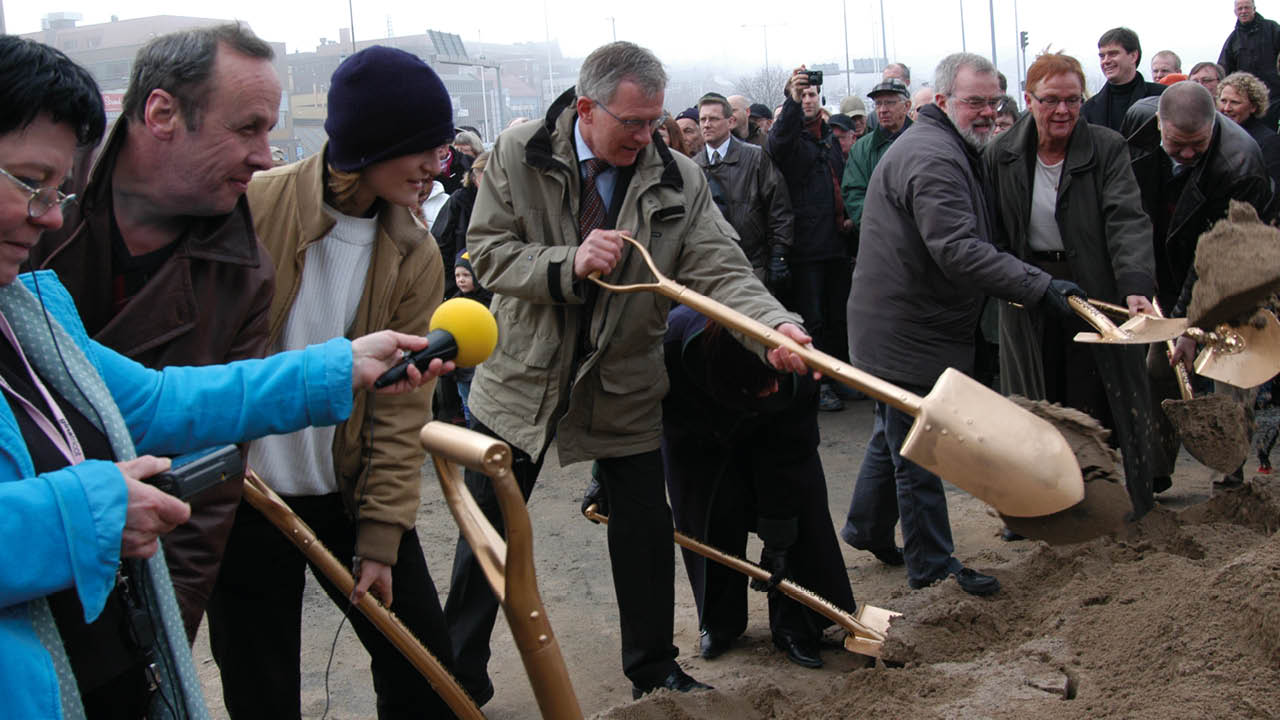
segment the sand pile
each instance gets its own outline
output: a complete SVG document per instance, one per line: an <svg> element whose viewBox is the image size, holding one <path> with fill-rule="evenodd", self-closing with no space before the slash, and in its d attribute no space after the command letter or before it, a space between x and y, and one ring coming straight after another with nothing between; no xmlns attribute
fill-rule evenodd
<svg viewBox="0 0 1280 720"><path fill-rule="evenodd" d="M1254 208L1246 203L1231 201L1228 216L1199 237L1194 265L1198 277L1187 312L1188 319L1192 325L1210 330L1219 324L1246 318L1280 288L1280 230L1260 222Z"/></svg>
<svg viewBox="0 0 1280 720"><path fill-rule="evenodd" d="M601 713L595 717L631 720L654 718L815 719L862 717L1136 718L1225 717L1280 717L1280 506L1280 490L1273 481L1258 479L1178 514L1159 508L1120 533L1073 546L1053 547L1043 543L1017 561L995 570L1005 589L992 598L973 598L950 582L893 599L893 606L906 614L890 630L884 658L901 667L815 673L809 684L781 687L758 675L723 684L714 692L690 695L660 694Z"/></svg>
<svg viewBox="0 0 1280 720"><path fill-rule="evenodd" d="M1175 427L1189 453L1207 467L1229 474L1238 469L1249 455L1253 427L1243 405L1227 395L1206 395L1188 400L1166 399L1161 402L1161 407Z"/></svg>

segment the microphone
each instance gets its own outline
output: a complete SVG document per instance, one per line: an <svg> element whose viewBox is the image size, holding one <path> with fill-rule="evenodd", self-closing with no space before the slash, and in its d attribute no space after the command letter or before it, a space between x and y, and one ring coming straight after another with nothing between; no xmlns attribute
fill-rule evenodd
<svg viewBox="0 0 1280 720"><path fill-rule="evenodd" d="M403 360L381 375L373 384L376 389L395 384L406 377L408 365L412 363L421 371L425 371L433 358L439 358L444 361L453 360L459 367L473 367L484 361L497 345L498 330L495 318L486 306L474 300L459 297L444 302L434 311L429 324L428 347L411 353Z"/></svg>

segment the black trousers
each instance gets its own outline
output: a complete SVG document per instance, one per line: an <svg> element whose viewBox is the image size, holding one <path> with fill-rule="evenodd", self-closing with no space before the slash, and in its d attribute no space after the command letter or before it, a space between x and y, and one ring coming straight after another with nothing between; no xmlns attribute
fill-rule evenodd
<svg viewBox="0 0 1280 720"><path fill-rule="evenodd" d="M636 685L645 689L656 685L676 669L677 648L672 644L674 607L674 560L671 513L666 497L660 452L656 450L631 456L599 459L600 481L609 503L608 546L621 627L623 673ZM454 675L474 698L490 695L487 668L490 638L499 606L466 540L459 536L445 613L456 656ZM484 513L497 530L505 536L505 529L489 477L467 470L464 481ZM513 474L527 502L534 486L543 461L513 447ZM475 421L472 429L497 438L493 431Z"/></svg>
<svg viewBox="0 0 1280 720"><path fill-rule="evenodd" d="M211 648L222 677L224 701L229 715L236 719L287 720L300 717L300 675L301 611L307 559L271 522L246 502L239 506L219 576L208 607ZM348 620L371 657L371 670L377 698L377 716L382 720L401 718L448 718L455 717L425 679L376 628L313 566L311 571L337 606L347 612ZM429 573L415 529L404 532L391 579L394 601L390 609L447 669L452 666L452 650L437 592ZM286 502L314 530L319 540L340 560L353 558L357 531L337 493L323 496L285 497Z"/></svg>
<svg viewBox="0 0 1280 720"><path fill-rule="evenodd" d="M812 262L794 262L791 267L793 281L790 302L786 303L789 309L802 315L807 330L818 349L848 363L848 349L846 307L851 288L851 268L847 258L833 258L828 260Z"/></svg>

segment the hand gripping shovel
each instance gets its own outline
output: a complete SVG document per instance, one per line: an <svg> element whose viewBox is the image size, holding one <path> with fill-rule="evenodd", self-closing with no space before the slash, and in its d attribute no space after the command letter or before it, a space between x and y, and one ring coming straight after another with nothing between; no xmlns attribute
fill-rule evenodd
<svg viewBox="0 0 1280 720"><path fill-rule="evenodd" d="M467 693L441 664L397 618L377 601L371 593L365 593L356 606L429 682L432 687L458 717L467 720L483 720L484 716ZM323 574L345 595L350 595L356 584L351 574L316 537L312 529L251 469L246 471L244 482L244 498L284 533Z"/></svg>
<svg viewBox="0 0 1280 720"><path fill-rule="evenodd" d="M504 611L543 718L559 720L581 720L583 715L571 683L565 663L538 592L533 556L533 533L528 513L512 472L510 447L499 440L443 422L432 421L421 429L420 440L432 457L446 502ZM491 477L506 529L505 542L485 516L459 477L458 464Z"/></svg>
<svg viewBox="0 0 1280 720"><path fill-rule="evenodd" d="M770 348L783 347L801 357L808 366L917 418L899 453L982 500L1004 514L1017 517L1046 516L1074 505L1084 498L1082 474L1069 445L1053 426L953 368L947 369L924 399L808 346L803 347L786 336L722 304L670 280L659 271L646 249L631 237L625 238L644 260L657 280L650 283L615 285L591 276L600 286L617 293L653 291L692 308L723 325L761 342Z"/></svg>
<svg viewBox="0 0 1280 720"><path fill-rule="evenodd" d="M875 658L880 658L883 644L891 619L902 614L862 603L855 614L849 614L829 601L787 579L783 579L775 586L784 594L830 620L849 632L844 641L845 650ZM674 542L680 546L751 578L767 582L772 578L769 572L752 563L724 552L678 532L673 532ZM587 518L599 523L608 524L608 516L600 514L596 505L592 504L582 512Z"/></svg>
<svg viewBox="0 0 1280 720"><path fill-rule="evenodd" d="M1280 322L1269 310L1259 309L1248 324L1240 325L1220 324L1211 332L1187 324L1185 320L1143 315L1133 319L1148 318L1147 322L1163 328L1163 323L1182 323L1182 331L1167 338L1154 339L1150 342L1162 342L1185 334L1205 346L1196 359L1195 369L1198 374L1242 388L1254 387L1271 378L1280 370ZM1120 306L1090 298L1089 303L1109 312L1128 317L1128 310ZM1094 340L1091 342L1124 342L1124 340ZM1075 338L1077 342L1090 342L1081 339L1082 333ZM1122 330L1131 324L1131 320L1118 328ZM1170 331L1176 326L1168 325Z"/></svg>
<svg viewBox="0 0 1280 720"><path fill-rule="evenodd" d="M1117 326L1094 305L1110 310L1123 312L1125 317L1129 316L1128 310L1119 306L1072 296L1067 300L1075 312L1097 329L1098 333L1079 332L1074 338L1075 342L1110 344L1146 344L1168 341L1178 337L1186 332L1188 324L1185 318L1168 318L1144 314L1129 317L1122 325Z"/></svg>

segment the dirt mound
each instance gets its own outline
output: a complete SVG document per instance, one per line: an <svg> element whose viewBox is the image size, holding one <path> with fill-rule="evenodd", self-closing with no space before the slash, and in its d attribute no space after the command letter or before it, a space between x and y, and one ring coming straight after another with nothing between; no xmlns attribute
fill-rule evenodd
<svg viewBox="0 0 1280 720"><path fill-rule="evenodd" d="M895 608L905 614L891 625L883 657L895 666L858 669L802 687L781 688L746 677L706 694L656 696L597 715L602 718L797 718L898 717L931 718L988 717L1046 719L1069 718L1280 717L1280 577L1280 488L1261 478L1180 513L1158 508L1119 533L1063 548L1040 544L996 573L1005 588L992 598L974 598L950 582L895 598Z"/></svg>
<svg viewBox="0 0 1280 720"><path fill-rule="evenodd" d="M1244 407L1237 401L1225 395L1208 395L1187 400L1166 399L1161 402L1161 407L1173 424L1187 449L1198 461L1210 468L1226 474L1234 472L1247 458L1250 448L1252 428Z"/></svg>
<svg viewBox="0 0 1280 720"><path fill-rule="evenodd" d="M1280 287L1280 231L1261 222L1251 205L1232 200L1227 216L1199 237L1194 266L1198 275L1187 314L1191 325L1211 330L1219 324L1247 317Z"/></svg>

